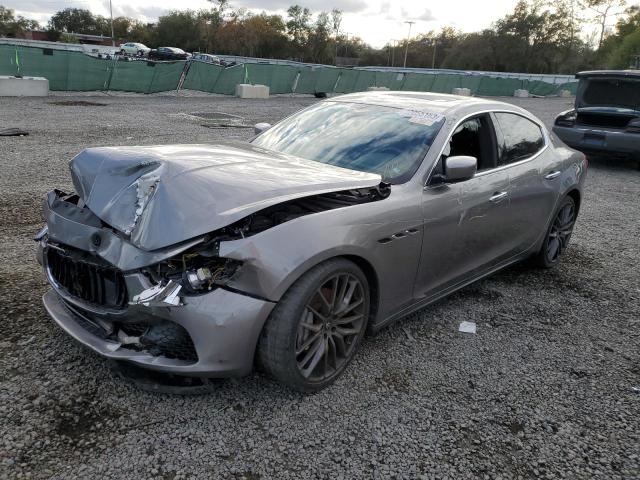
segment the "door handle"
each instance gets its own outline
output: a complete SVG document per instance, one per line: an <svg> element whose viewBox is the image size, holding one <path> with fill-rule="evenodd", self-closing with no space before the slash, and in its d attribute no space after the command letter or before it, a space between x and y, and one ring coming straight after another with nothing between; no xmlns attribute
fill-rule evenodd
<svg viewBox="0 0 640 480"><path fill-rule="evenodd" d="M508 192L504 191L505 192L496 192L491 196L489 200L494 203L498 203L504 199L508 196Z"/></svg>
<svg viewBox="0 0 640 480"><path fill-rule="evenodd" d="M546 175L545 176L544 178L548 180L550 180L554 179L560 175L561 175L561 171L552 171Z"/></svg>

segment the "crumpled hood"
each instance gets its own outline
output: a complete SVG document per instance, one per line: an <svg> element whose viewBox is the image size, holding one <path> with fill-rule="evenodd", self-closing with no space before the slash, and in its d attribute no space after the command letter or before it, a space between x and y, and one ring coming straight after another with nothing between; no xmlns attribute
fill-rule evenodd
<svg viewBox="0 0 640 480"><path fill-rule="evenodd" d="M107 224L129 236L133 245L148 251L172 245L221 228L266 207L297 198L334 191L375 186L381 182L380 175L350 170L261 149L248 143L224 142L213 145L173 145L142 147L103 147L86 149L71 161L70 168L75 190L92 212Z"/></svg>

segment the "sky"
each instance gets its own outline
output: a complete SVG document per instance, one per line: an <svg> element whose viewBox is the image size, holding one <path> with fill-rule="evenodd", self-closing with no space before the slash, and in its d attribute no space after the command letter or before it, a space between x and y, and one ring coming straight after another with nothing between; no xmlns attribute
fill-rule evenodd
<svg viewBox="0 0 640 480"><path fill-rule="evenodd" d="M343 11L342 31L359 37L376 48L380 48L392 40L399 40L407 37L409 26L405 21L415 21L411 31L412 36L431 30L438 30L445 26L451 26L464 32L477 31L488 27L496 20L512 11L518 0L492 0L488 2L473 0L441 0L437 2L426 2L422 0L231 0L230 4L234 8L242 7L257 13L264 12L285 14L288 6L296 3L316 13L322 10L329 11L334 7ZM109 0L0 0L0 4L15 10L17 14L39 21L44 25L54 12L69 7L89 9L95 15L109 16ZM178 3L172 0L112 0L113 12L114 17L122 15L136 18L143 21L152 22L171 9L193 9L210 8L212 4L204 0L183 0Z"/></svg>

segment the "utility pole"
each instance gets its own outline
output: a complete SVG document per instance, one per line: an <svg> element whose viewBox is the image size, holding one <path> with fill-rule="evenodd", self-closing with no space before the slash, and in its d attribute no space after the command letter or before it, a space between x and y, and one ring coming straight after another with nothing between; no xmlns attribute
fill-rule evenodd
<svg viewBox="0 0 640 480"><path fill-rule="evenodd" d="M112 0L109 0L110 11L110 15L111 21L110 20L111 26L111 30L112 46L115 47L114 29L113 24L113 19L112 4Z"/></svg>
<svg viewBox="0 0 640 480"><path fill-rule="evenodd" d="M404 68L406 68L407 57L408 51L409 42L410 38L411 30L412 25L416 22L413 21L407 21L403 22L409 24L409 28L408 32L406 48L405 49L404 64Z"/></svg>
<svg viewBox="0 0 640 480"><path fill-rule="evenodd" d="M437 42L437 37L434 37L433 44L433 48L432 65L432 69L435 69L436 56Z"/></svg>
<svg viewBox="0 0 640 480"><path fill-rule="evenodd" d="M394 39L392 39L391 42L392 42L391 57L391 66L394 67L395 65L395 54L396 42L398 42Z"/></svg>

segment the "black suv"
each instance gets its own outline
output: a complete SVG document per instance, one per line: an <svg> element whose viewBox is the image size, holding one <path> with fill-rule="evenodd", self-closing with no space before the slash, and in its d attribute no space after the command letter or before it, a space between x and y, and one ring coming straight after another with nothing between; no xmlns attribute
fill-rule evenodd
<svg viewBox="0 0 640 480"><path fill-rule="evenodd" d="M625 71L590 71L578 73L579 82L574 109L562 113L556 118L553 130L567 145L586 154L613 157L624 157L637 160L640 168L640 70L627 70Z"/></svg>

